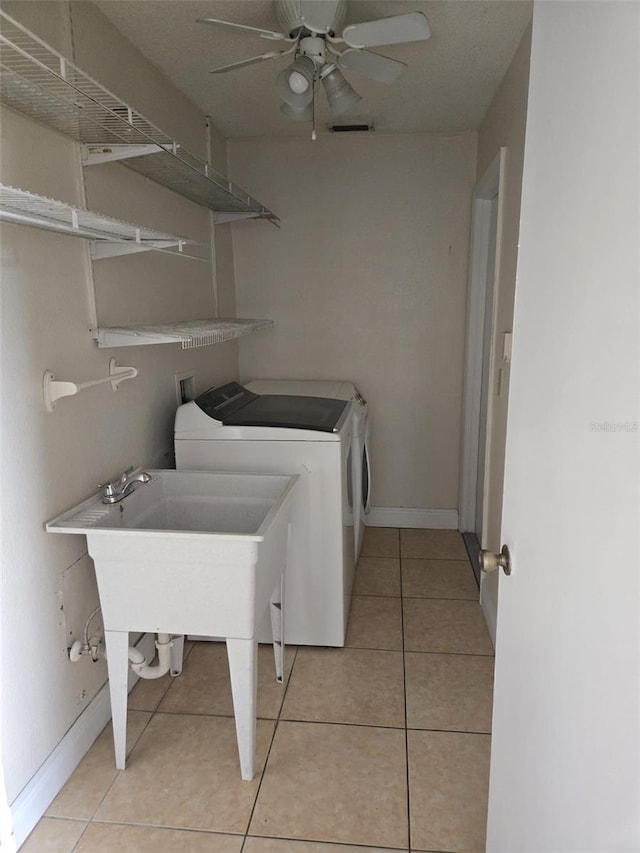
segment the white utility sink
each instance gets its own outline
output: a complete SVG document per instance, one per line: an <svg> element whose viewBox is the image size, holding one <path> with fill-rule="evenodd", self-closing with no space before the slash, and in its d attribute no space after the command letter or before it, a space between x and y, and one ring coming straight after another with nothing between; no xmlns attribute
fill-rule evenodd
<svg viewBox="0 0 640 853"><path fill-rule="evenodd" d="M150 470L151 481L138 486L118 503L105 505L98 494L46 524L48 532L86 534L89 554L94 559L106 641L117 768L125 767L126 711L129 631L226 637L232 685L242 778L249 779L254 776L257 629L271 603L277 675L282 675L282 607L291 500L297 476L164 470Z"/></svg>

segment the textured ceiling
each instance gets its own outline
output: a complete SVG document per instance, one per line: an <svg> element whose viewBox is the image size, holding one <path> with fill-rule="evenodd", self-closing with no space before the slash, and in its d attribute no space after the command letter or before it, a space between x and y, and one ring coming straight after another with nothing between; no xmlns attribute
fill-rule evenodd
<svg viewBox="0 0 640 853"><path fill-rule="evenodd" d="M413 3L408 0L349 0L347 24L418 10L426 14L433 34L428 41L373 49L377 52L408 63L409 68L398 81L390 85L373 82L353 71L344 74L363 99L354 110L340 117L339 121L371 120L380 133L453 132L478 128L530 19L532 7L528 0L431 0ZM278 27L270 0L103 0L96 5L126 37L212 119L226 138L296 136L309 134L309 124L292 123L281 115L274 82L279 71L291 61L290 57L267 61L219 75L208 74L209 69L280 48L277 42L267 41L256 34L196 23L198 17L214 17L277 31ZM325 132L331 117L322 91L316 97L316 120L319 132Z"/></svg>

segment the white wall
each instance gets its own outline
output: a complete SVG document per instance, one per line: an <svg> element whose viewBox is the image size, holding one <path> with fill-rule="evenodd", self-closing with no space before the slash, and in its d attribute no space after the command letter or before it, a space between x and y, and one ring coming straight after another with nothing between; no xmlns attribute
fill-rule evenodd
<svg viewBox="0 0 640 853"><path fill-rule="evenodd" d="M93 492L97 485L131 465L166 467L172 464L172 424L176 403L174 374L193 370L200 391L212 384L237 377L237 343L182 352L176 345L98 350L91 336L89 247L87 241L14 225L2 227L1 351L2 365L2 522L3 758L10 802L17 797L106 681L104 664L69 663L66 650L96 601L84 537L50 536L43 531L44 522ZM173 114L180 119L168 131L204 151L204 118L88 4L73 5L71 19L65 3L4 3L4 9L70 56L71 31L78 61L126 100L130 92L138 110L159 123ZM97 298L101 321L123 323L213 316L215 302L211 264L146 254L96 263ZM73 141L5 108L1 128L1 181L75 204L81 204L83 178L78 148ZM209 227L208 212L156 186L118 164L99 167L86 176L88 205L98 211L207 240ZM47 414L42 400L42 375L49 368L60 379L82 381L107 375L109 356L139 369L139 378L123 384L115 395L106 385L60 401L55 412ZM221 228L219 284L221 301L232 308L234 299L230 240ZM224 151L218 138L216 158L224 169ZM74 626L72 639L64 630Z"/></svg>
<svg viewBox="0 0 640 853"><path fill-rule="evenodd" d="M373 422L373 502L376 507L457 508L459 452L470 198L475 176L475 134L411 136L338 135L312 140L237 140L229 143L229 161L233 179L248 186L282 218L282 229L275 234L234 224L233 234L238 309L240 316L269 316L277 322L273 334L255 337L241 350L241 378L336 378L354 381L369 403Z"/></svg>

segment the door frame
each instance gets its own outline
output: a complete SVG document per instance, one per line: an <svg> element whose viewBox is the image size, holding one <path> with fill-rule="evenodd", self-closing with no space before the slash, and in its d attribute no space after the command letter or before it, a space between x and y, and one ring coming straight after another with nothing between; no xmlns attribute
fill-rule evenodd
<svg viewBox="0 0 640 853"><path fill-rule="evenodd" d="M488 289L493 289L493 314L488 343L490 347L489 378L491 382L495 343L495 315L497 308L497 284L499 280L504 196L504 182L507 148L503 146L473 189L470 260L467 313L467 340L465 360L459 510L459 529L464 532L473 530L476 517L476 506L481 406L481 387L483 360L485 317ZM498 205L493 279L489 281L488 268L491 210L491 202L496 196ZM491 407L488 405L484 452L486 456L491 426ZM486 519L483 513L483 527L480 544L482 548L486 535ZM486 499L488 462L486 458L483 493Z"/></svg>

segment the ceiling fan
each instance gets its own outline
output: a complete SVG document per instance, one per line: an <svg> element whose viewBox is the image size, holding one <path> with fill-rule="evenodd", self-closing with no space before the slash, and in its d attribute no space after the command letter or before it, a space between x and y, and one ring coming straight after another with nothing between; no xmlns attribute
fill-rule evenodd
<svg viewBox="0 0 640 853"><path fill-rule="evenodd" d="M346 16L346 0L274 0L274 12L283 32L271 31L238 23L210 18L200 18L198 22L244 30L287 45L285 49L272 51L213 69L210 73L223 73L271 59L292 56L293 62L279 74L276 83L283 114L295 121L314 121L314 103L315 83L321 82L333 117L338 116L362 100L343 76L341 69L352 70L378 82L389 84L397 80L407 67L405 63L370 51L365 48L429 39L430 29L426 16L420 12L413 12L342 27Z"/></svg>

